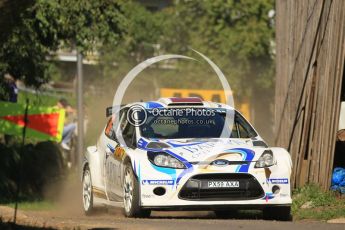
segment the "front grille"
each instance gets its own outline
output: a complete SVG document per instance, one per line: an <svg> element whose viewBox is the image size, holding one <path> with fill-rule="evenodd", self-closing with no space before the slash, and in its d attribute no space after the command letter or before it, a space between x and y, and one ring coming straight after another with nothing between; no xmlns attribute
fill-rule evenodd
<svg viewBox="0 0 345 230"><path fill-rule="evenodd" d="M239 173L233 174L204 174L196 175L189 179L184 185L179 194L179 199L192 200L216 201L225 200L247 200L256 199L264 197L264 192L262 188L256 178L249 174ZM209 188L207 183L212 181L220 181L239 182L239 187L233 188Z"/></svg>

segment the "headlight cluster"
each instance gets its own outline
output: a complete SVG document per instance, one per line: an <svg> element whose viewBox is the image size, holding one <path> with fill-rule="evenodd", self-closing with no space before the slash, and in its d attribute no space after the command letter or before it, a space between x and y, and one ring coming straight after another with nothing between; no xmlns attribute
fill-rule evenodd
<svg viewBox="0 0 345 230"><path fill-rule="evenodd" d="M152 163L157 166L170 168L183 169L187 167L181 162L181 161L174 157L166 153L162 152L148 152L148 157L151 163Z"/></svg>
<svg viewBox="0 0 345 230"><path fill-rule="evenodd" d="M260 168L269 167L275 164L276 163L271 150L265 150L258 160L255 165L255 168Z"/></svg>

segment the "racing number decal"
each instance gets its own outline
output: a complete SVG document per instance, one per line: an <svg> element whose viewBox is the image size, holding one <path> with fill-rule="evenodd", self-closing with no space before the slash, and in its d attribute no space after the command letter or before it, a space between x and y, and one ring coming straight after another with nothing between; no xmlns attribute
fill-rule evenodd
<svg viewBox="0 0 345 230"><path fill-rule="evenodd" d="M106 173L106 182L108 185L108 189L106 190L111 189L109 190L114 191L114 186L122 184L121 183L121 177L120 179L121 171L120 162L122 161L125 156L125 149L121 147L117 146L114 150L113 146L111 149L112 153L108 159L107 158L105 167Z"/></svg>

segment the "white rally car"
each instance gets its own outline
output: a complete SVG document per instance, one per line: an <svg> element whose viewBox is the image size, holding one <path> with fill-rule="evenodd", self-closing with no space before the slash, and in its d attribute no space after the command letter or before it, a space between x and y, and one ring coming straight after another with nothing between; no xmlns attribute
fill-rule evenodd
<svg viewBox="0 0 345 230"><path fill-rule="evenodd" d="M164 98L153 102L143 102L122 106L118 116L119 125L115 125L115 115L107 110L108 121L95 146L88 147L84 158L82 179L83 187L83 201L85 213L89 215L96 206L105 205L123 207L126 217L146 217L150 215L151 210L214 210L217 216L225 217L236 209L258 209L263 210L264 217L279 219L289 219L291 206L290 177L292 165L290 155L284 148L269 147L240 113L229 106L223 104L203 101L198 98ZM230 111L233 115L233 125L229 126L226 121L225 116ZM227 136L222 135L224 130L229 132ZM124 142L119 141L119 132ZM136 106L144 109L131 109Z"/></svg>

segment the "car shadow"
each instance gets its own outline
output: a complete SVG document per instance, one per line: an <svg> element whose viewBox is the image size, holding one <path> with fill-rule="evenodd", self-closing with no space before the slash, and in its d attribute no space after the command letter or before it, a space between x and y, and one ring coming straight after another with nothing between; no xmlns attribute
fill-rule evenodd
<svg viewBox="0 0 345 230"><path fill-rule="evenodd" d="M219 219L219 220L223 219L230 220L228 219L235 220L256 220L279 221L284 221L282 220L268 219L264 219L262 211L258 210L232 210L227 213L226 216L221 217L216 215L214 211L152 211L150 217L146 218L139 218L142 219L199 219ZM125 217L121 208L109 207L106 209L100 209L99 212L93 214L105 215L104 214L112 216L118 216ZM283 220L286 221L292 221L292 215L289 220Z"/></svg>
<svg viewBox="0 0 345 230"><path fill-rule="evenodd" d="M237 219L241 220L245 219L252 220L263 219L262 212L258 210L240 210L238 211L229 211L229 215L228 213L226 217L217 217L214 212L210 211L157 211L153 211L151 214L150 218L153 219Z"/></svg>

